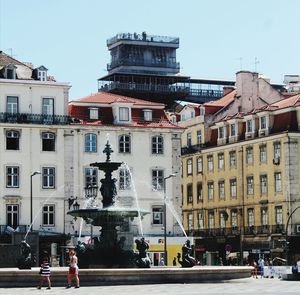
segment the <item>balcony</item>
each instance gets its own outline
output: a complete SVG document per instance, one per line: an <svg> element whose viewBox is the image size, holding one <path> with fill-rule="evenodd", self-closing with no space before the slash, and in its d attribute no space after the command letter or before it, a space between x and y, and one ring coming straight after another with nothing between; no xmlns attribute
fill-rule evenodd
<svg viewBox="0 0 300 295"><path fill-rule="evenodd" d="M181 148L181 155L191 154L201 151L201 149L205 146L202 144L196 144L198 145L193 145L186 147Z"/></svg>
<svg viewBox="0 0 300 295"><path fill-rule="evenodd" d="M46 115L42 114L20 113L10 113L2 112L4 113L0 113L0 122L3 123L7 123L28 124L36 124L57 125L64 125L69 124L72 122L71 117L67 116L59 115Z"/></svg>
<svg viewBox="0 0 300 295"><path fill-rule="evenodd" d="M241 230L235 227L228 227L230 228L226 228L204 229L194 230L193 235L199 237L222 237L232 235L239 235Z"/></svg>

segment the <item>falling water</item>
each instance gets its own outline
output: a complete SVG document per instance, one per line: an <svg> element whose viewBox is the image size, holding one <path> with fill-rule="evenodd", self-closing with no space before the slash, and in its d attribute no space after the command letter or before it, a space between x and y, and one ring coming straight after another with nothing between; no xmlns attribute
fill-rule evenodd
<svg viewBox="0 0 300 295"><path fill-rule="evenodd" d="M142 223L142 218L141 216L139 203L136 189L134 180L130 169L126 162L122 164L122 165L126 170L129 174L130 178L130 182L133 193L135 198L138 214L139 223L140 231L142 236L144 235Z"/></svg>

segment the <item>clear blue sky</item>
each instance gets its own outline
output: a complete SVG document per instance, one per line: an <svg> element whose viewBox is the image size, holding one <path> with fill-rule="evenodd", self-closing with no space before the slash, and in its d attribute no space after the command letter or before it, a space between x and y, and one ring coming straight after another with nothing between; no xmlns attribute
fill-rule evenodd
<svg viewBox="0 0 300 295"><path fill-rule="evenodd" d="M272 82L282 82L284 74L300 74L300 33L300 1L296 0L208 0L148 0L116 0L112 1L94 0L0 0L0 49L10 54L9 48L13 48L13 55L21 61L32 62L35 66L44 65L49 69L49 74L54 75L57 80L71 83L70 99L75 99L97 91L97 78L106 75L106 65L110 59L105 40L120 32L146 32L153 35L178 36L180 40L180 47L177 51L177 59L181 65L181 73L194 77L234 79L235 73L241 69L255 71L255 56L258 60L257 71L271 78Z"/></svg>

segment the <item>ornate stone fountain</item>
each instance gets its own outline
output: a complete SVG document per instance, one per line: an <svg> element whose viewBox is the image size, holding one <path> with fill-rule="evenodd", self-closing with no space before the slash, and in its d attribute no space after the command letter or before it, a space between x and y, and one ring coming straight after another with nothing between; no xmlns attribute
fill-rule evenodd
<svg viewBox="0 0 300 295"><path fill-rule="evenodd" d="M103 152L106 154L106 161L91 163L90 166L97 168L105 173L105 178L100 180L101 184L100 190L102 197L102 208L94 207L83 209L72 210L67 213L75 217L80 217L89 223L94 226L101 226L101 231L100 236L94 238L94 245L86 245L82 243L78 244L77 249L80 266L89 268L96 267L134 267L136 266L143 267L139 262L139 256L135 254L132 249L124 249L125 236L119 236L117 227L121 227L126 224L135 217L141 217L150 212L143 210L139 210L136 208L121 208L115 205L115 199L117 194L116 183L116 179L112 177L112 173L119 168L122 164L121 162L111 162L110 156L113 151L110 146L108 140ZM144 267L148 267L146 264Z"/></svg>

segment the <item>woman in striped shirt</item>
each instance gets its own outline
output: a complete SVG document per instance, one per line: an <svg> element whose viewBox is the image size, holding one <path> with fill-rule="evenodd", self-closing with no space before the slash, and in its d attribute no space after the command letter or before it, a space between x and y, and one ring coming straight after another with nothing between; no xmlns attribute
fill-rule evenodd
<svg viewBox="0 0 300 295"><path fill-rule="evenodd" d="M48 285L47 289L51 289L50 270L50 265L46 256L44 259L43 257L43 262L40 269L40 277L38 289L41 289L42 286L44 281L47 281Z"/></svg>

